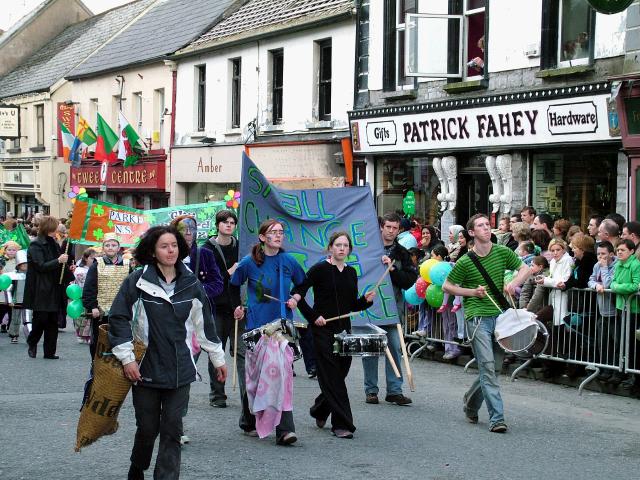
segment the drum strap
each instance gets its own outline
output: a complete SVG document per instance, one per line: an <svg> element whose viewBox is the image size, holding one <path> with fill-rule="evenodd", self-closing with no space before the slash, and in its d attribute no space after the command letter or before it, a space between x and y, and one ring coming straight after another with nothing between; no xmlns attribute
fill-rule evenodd
<svg viewBox="0 0 640 480"><path fill-rule="evenodd" d="M506 310L510 308L510 306L508 302L502 293L498 289L494 282L488 274L486 270L482 265L476 253L470 250L467 255L471 260L474 264L479 272L482 276L486 282L488 287L493 295L496 301L503 310Z"/></svg>

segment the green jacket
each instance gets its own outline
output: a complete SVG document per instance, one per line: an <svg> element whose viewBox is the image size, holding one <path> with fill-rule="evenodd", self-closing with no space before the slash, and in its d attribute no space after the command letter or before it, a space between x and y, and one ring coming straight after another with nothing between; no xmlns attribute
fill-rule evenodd
<svg viewBox="0 0 640 480"><path fill-rule="evenodd" d="M637 293L640 287L640 260L632 255L627 261L623 262L618 260L612 282L610 288L616 295L616 309L623 310L629 295ZM631 304L631 312L636 313L640 311L637 295L633 297Z"/></svg>

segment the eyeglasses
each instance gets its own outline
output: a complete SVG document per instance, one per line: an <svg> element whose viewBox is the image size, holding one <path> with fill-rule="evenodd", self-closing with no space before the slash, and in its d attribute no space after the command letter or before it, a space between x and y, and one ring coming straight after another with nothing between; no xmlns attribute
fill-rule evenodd
<svg viewBox="0 0 640 480"><path fill-rule="evenodd" d="M284 230L271 230L266 233L267 236L283 236L284 234Z"/></svg>

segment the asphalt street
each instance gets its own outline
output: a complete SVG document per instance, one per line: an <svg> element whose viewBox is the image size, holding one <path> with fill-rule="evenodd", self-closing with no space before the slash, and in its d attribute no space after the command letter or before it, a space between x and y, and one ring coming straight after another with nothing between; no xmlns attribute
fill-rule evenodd
<svg viewBox="0 0 640 480"><path fill-rule="evenodd" d="M461 397L476 373L456 366L417 359L413 364L417 390L405 393L413 398L414 404L405 408L389 404L369 405L364 403L361 361L355 358L348 381L357 431L353 440L332 438L329 429L318 430L307 411L319 389L316 381L305 377L302 362L296 363L294 413L299 441L292 447L276 447L273 437L262 440L241 435L237 423L239 412L238 394L231 391L228 409L218 409L208 406L208 378L192 385L189 414L184 423L192 442L183 448L181 478L186 479L407 479L470 480L493 479L638 479L640 470L640 405L639 400L591 392L579 396L576 389L524 379L512 383L504 376L501 380L509 432L503 435L488 432L487 411L481 411L479 425L467 424L461 410ZM23 337L18 345L11 345L5 334L0 336L0 480L27 479L81 479L120 480L126 478L135 425L130 397L121 410L119 431L76 454L73 449L83 384L88 368L88 346L77 344L70 328L60 333L58 353L61 360L43 360L41 345L36 359L28 358ZM206 365L201 357L198 368L206 373Z"/></svg>

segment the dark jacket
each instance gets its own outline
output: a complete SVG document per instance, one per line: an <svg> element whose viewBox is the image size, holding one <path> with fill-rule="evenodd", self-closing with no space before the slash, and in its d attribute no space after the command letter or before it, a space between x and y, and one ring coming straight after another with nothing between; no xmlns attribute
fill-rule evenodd
<svg viewBox="0 0 640 480"><path fill-rule="evenodd" d="M231 268L234 263L238 262L239 256L239 250L238 243L235 237L231 237L231 247L233 250L233 264L227 264L223 254L221 254L222 248L217 242L215 238L211 237L202 247L213 252L215 260L223 280L223 289L222 293L214 298L215 304L219 307L225 305L232 305L233 302L229 288L229 281L231 277L228 272L228 269Z"/></svg>
<svg viewBox="0 0 640 480"><path fill-rule="evenodd" d="M573 270L569 278L565 284L566 289L578 288L579 289L584 289L588 288L589 279L593 271L594 266L597 262L597 257L593 252L585 251L581 259L575 258ZM594 292L571 291L569 298L569 309L575 313L585 312L595 310L596 306L596 298Z"/></svg>
<svg viewBox="0 0 640 480"><path fill-rule="evenodd" d="M191 248L189 259L190 259L189 268L195 274L202 285L212 306L215 307L215 298L222 293L224 285L222 276L214 255L210 250L197 246L195 241Z"/></svg>
<svg viewBox="0 0 640 480"><path fill-rule="evenodd" d="M214 366L218 367L224 364L224 353L216 332L209 301L203 288L194 275L181 261L176 266L177 275L173 294L169 296L161 285L158 271L155 266L149 265L130 274L123 283L111 308L109 322L109 337L113 354L124 364L134 361L132 341L134 337L146 346L146 351L140 363L141 385L154 388L174 389L196 381L197 374L192 349L192 334L196 332L198 344L207 353Z"/></svg>
<svg viewBox="0 0 640 480"><path fill-rule="evenodd" d="M61 254L60 248L53 238L38 236L30 245L27 252L28 268L26 278L24 308L30 309L34 311L57 312L61 306L62 294L61 296L60 273L63 266L58 262L58 258Z"/></svg>
<svg viewBox="0 0 640 480"><path fill-rule="evenodd" d="M394 268L390 273L391 282L393 287L396 302L399 314L403 311L404 301L402 290L408 289L416 282L418 275L417 270L413 263L410 255L407 249L395 241L392 245L384 248L385 254L393 260L394 264Z"/></svg>
<svg viewBox="0 0 640 480"><path fill-rule="evenodd" d="M98 288L97 263L95 260L88 270L83 288L82 297L82 301L83 305L87 311L91 311L94 308L99 308L98 301L97 302ZM113 261L104 255L103 258L105 265L123 265L123 258L119 253Z"/></svg>

